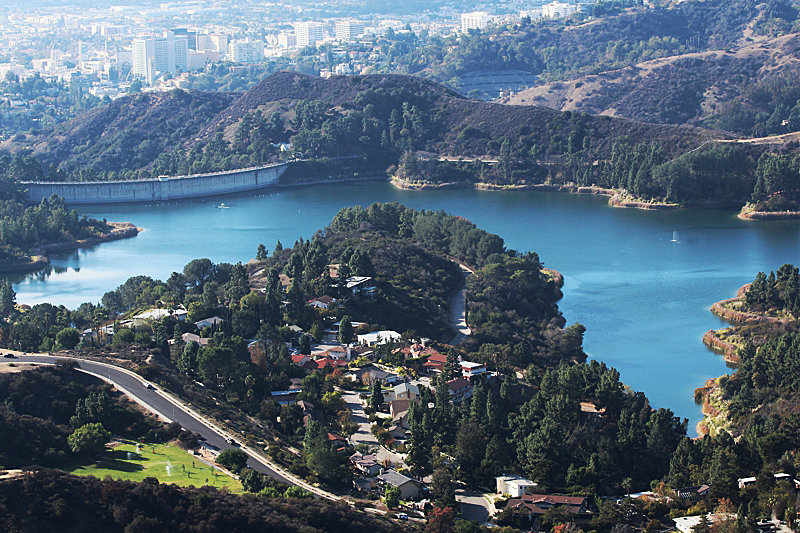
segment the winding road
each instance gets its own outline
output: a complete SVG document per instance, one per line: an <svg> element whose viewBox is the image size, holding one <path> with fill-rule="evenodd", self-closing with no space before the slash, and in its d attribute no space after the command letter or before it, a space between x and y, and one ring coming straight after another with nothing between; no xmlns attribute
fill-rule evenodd
<svg viewBox="0 0 800 533"><path fill-rule="evenodd" d="M133 400L168 422L176 421L184 428L202 436L207 447L220 451L236 447L246 452L249 457L247 466L284 483L299 486L320 497L328 499L341 499L336 496L304 482L268 461L247 446L234 446L227 441L230 435L207 418L193 410L190 406L174 398L159 388L150 384L140 376L128 370L108 364L81 359L58 357L40 354L30 355L7 351L16 355L14 359L4 359L5 362L51 364L64 359L77 362L80 371L93 375L110 383Z"/></svg>

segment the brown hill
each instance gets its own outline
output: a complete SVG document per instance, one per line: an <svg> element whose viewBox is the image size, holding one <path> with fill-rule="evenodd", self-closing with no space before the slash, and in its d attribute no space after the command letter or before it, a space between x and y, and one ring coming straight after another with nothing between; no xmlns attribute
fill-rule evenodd
<svg viewBox="0 0 800 533"><path fill-rule="evenodd" d="M134 170L146 167L163 151L167 151L197 135L201 128L234 100L234 94L176 90L168 93L145 93L123 97L108 105L97 108L37 135L26 135L24 140L9 140L0 145L0 149L13 153L27 151L38 157L45 164L55 163L65 170L72 171L81 167L89 167L98 171Z"/></svg>
<svg viewBox="0 0 800 533"><path fill-rule="evenodd" d="M776 38L750 38L745 45L735 50L720 50L682 54L643 62L631 67L581 77L568 81L553 82L525 90L504 99L503 103L515 105L539 105L562 111L575 111L626 118L644 122L719 127L747 135L753 133L751 123L738 123L727 118L735 104L738 113L773 113L776 103L764 98L762 86L769 92L772 87L797 78L800 74L800 35L790 34Z"/></svg>

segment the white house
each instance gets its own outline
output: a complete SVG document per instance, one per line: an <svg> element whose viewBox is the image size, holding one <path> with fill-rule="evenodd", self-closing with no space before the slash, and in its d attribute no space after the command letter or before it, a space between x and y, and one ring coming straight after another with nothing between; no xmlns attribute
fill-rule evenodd
<svg viewBox="0 0 800 533"><path fill-rule="evenodd" d="M498 494L507 494L514 498L520 498L525 494L528 487L536 487L538 484L527 479L517 476L500 476L495 478L496 480Z"/></svg>
<svg viewBox="0 0 800 533"><path fill-rule="evenodd" d="M152 309L134 316L133 319L144 320L160 320L165 317L174 317L180 321L186 321L187 311L183 309L162 309Z"/></svg>
<svg viewBox="0 0 800 533"><path fill-rule="evenodd" d="M462 361L460 364L463 378L469 379L474 376L484 373L487 371L485 364L477 363L466 361Z"/></svg>
<svg viewBox="0 0 800 533"><path fill-rule="evenodd" d="M371 347L377 345L400 339L401 338L401 334L395 331L389 330L384 330L380 331L377 331L361 335L357 335L357 340L359 344L363 344Z"/></svg>
<svg viewBox="0 0 800 533"><path fill-rule="evenodd" d="M217 316L212 317L208 318L195 322L195 325L199 328L197 329L202 329L206 327L212 327L212 325L218 325L224 321L224 319Z"/></svg>

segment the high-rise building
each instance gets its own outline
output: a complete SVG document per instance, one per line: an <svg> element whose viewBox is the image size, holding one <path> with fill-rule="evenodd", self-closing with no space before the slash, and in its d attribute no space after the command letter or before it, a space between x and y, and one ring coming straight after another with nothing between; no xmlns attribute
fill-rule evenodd
<svg viewBox="0 0 800 533"><path fill-rule="evenodd" d="M259 41L252 41L248 40L236 41L229 43L228 56L228 60L238 63L254 63L263 61L264 57L264 44Z"/></svg>
<svg viewBox="0 0 800 533"><path fill-rule="evenodd" d="M186 37L188 42L188 50L198 50L197 44L197 40L198 34L196 31L190 31L186 28L179 28L171 30L176 37Z"/></svg>
<svg viewBox="0 0 800 533"><path fill-rule="evenodd" d="M133 62L132 69L134 75L144 77L151 85L157 73L167 73L176 74L178 70L188 70L188 42L185 36L177 37L171 32L165 32L164 37L148 37L133 39Z"/></svg>
<svg viewBox="0 0 800 533"><path fill-rule="evenodd" d="M316 22L301 22L294 25L297 42L297 47L302 48L315 45L319 41L323 41L323 27L322 23Z"/></svg>
<svg viewBox="0 0 800 533"><path fill-rule="evenodd" d="M461 30L465 33L471 29L477 29L482 30L486 28L491 19L490 15L487 12L478 11L474 12L461 14Z"/></svg>
<svg viewBox="0 0 800 533"><path fill-rule="evenodd" d="M228 36L224 34L211 34L210 38L215 50L222 54L227 54L228 50Z"/></svg>
<svg viewBox="0 0 800 533"><path fill-rule="evenodd" d="M364 22L356 20L337 20L335 24L335 38L339 41L350 41L364 34L365 26Z"/></svg>

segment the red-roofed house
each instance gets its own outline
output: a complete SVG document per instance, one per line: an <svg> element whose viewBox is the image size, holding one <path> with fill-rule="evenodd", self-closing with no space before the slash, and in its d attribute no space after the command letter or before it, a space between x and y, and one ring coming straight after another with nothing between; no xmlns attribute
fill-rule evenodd
<svg viewBox="0 0 800 533"><path fill-rule="evenodd" d="M534 522L533 529L537 527L539 517L544 514L549 509L556 506L563 507L570 514L576 515L587 512L586 498L582 497L572 497L556 495L534 494L524 494L519 498L513 498L508 500L506 507L506 511L527 515L528 520Z"/></svg>
<svg viewBox="0 0 800 533"><path fill-rule="evenodd" d="M444 371L444 366L447 361L447 356L440 354L435 354L430 356L423 366L425 370L429 372L440 373Z"/></svg>
<svg viewBox="0 0 800 533"><path fill-rule="evenodd" d="M332 305L337 302L337 299L327 295L324 296L313 298L307 301L307 305L322 309L328 309Z"/></svg>
<svg viewBox="0 0 800 533"><path fill-rule="evenodd" d="M462 377L458 377L447 382L448 387L451 399L454 403L458 403L467 398L471 397L473 392L473 387L471 383Z"/></svg>

